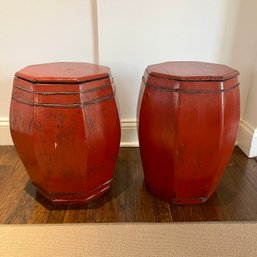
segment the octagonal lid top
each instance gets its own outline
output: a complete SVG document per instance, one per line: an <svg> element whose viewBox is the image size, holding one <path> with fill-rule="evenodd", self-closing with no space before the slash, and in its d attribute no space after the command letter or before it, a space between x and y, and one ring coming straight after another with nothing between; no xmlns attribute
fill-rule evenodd
<svg viewBox="0 0 257 257"><path fill-rule="evenodd" d="M31 65L24 68L17 72L16 72L15 76L20 78L26 80L36 83L80 83L88 81L100 79L109 76L110 72L109 68L104 66L93 64L81 62L57 62L55 63L50 63Z"/></svg>
<svg viewBox="0 0 257 257"><path fill-rule="evenodd" d="M189 61L175 61L171 62L166 62L152 65L148 66L146 70L148 74L152 76L170 79L176 80L187 81L202 81L200 80L209 81L222 81L238 76L239 72L227 66L219 64L201 62Z"/></svg>

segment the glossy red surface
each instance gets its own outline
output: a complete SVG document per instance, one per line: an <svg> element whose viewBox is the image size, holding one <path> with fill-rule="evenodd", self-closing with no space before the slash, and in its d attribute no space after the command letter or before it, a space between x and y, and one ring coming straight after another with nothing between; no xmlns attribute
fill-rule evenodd
<svg viewBox="0 0 257 257"><path fill-rule="evenodd" d="M24 68L17 72L14 76L19 77L32 82L43 83L76 83L88 81L94 79L102 78L110 75L110 71L108 67L88 63L84 63L62 62L58 62L54 63L50 63L31 65Z"/></svg>
<svg viewBox="0 0 257 257"><path fill-rule="evenodd" d="M161 77L169 79L173 79L185 81L205 80L210 81L221 81L229 79L238 76L239 72L225 65L210 63L199 62L193 61L175 61L171 62L167 62L148 66L146 70L147 73L152 76Z"/></svg>
<svg viewBox="0 0 257 257"><path fill-rule="evenodd" d="M223 175L226 166L230 158L236 139L239 124L240 106L239 101L238 72L227 67L214 65L207 63L205 70L203 62L199 69L199 63L189 62L183 62L184 66L176 61L148 67L143 78L138 105L138 113L139 125L138 130L141 156L144 172L146 185L151 192L167 201L178 204L191 204L205 202L216 189ZM233 73L234 77L216 82L218 75L222 78ZM208 79L206 70L211 71ZM181 76L186 70L186 77ZM169 77L171 69L173 78ZM196 73L198 78L193 78ZM177 75L180 79L174 79ZM187 82L185 78L191 78ZM159 73L157 77L155 71Z"/></svg>
<svg viewBox="0 0 257 257"><path fill-rule="evenodd" d="M25 167L32 182L41 194L54 203L85 203L94 199L107 191L110 187L120 143L120 123L113 90L109 69L105 67L80 63L59 63L58 65L45 64L34 66L30 66L17 73L14 82L10 113L10 122L11 134L17 151ZM63 68L68 66L70 70L67 74ZM100 73L92 74L97 69ZM40 80L36 77L41 74Z"/></svg>

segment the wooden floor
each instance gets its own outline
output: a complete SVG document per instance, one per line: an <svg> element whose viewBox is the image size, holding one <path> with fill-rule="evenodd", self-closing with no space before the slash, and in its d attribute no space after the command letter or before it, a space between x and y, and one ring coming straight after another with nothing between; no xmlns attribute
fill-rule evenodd
<svg viewBox="0 0 257 257"><path fill-rule="evenodd" d="M235 148L230 162L227 168L223 179L215 194L211 197L207 203L200 205L191 205L179 206L169 204L155 197L145 189L143 178L143 173L138 148L121 148L118 159L112 189L104 196L86 205L72 206L74 205L56 206L52 205L39 195L29 181L27 174L13 146L0 146L0 223L70 223L93 222L169 222L192 221L257 221L257 159L248 159L239 148Z"/></svg>

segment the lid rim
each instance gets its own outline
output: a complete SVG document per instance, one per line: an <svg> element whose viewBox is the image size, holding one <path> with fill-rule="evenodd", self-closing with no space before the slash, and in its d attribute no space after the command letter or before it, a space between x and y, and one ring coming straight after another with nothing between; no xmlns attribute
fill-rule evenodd
<svg viewBox="0 0 257 257"><path fill-rule="evenodd" d="M110 77L108 73L104 74L103 75L96 78L91 78L93 79L87 78L82 79L70 78L65 79L63 78L57 78L53 79L47 78L49 79L44 78L40 78L34 79L25 78L20 75L19 76L16 72L15 77L16 78L18 78L22 80L30 82L34 84L75 84L88 83L99 80L106 79Z"/></svg>
<svg viewBox="0 0 257 257"><path fill-rule="evenodd" d="M228 76L222 78L213 76L205 77L203 75L201 79L200 76L192 76L184 77L168 75L155 73L153 72L148 73L148 70L147 72L149 77L162 78L162 79L178 81L189 82L221 82L229 80L235 78L240 74Z"/></svg>
<svg viewBox="0 0 257 257"><path fill-rule="evenodd" d="M111 75L110 69L108 67L90 63L82 62L52 62L54 63L49 63L35 64L27 66L20 70L15 73L15 77L34 83L48 83L46 84L52 83L57 84L61 83L64 84L71 83L75 84L87 82L88 81L101 79L106 77L110 77Z"/></svg>
<svg viewBox="0 0 257 257"><path fill-rule="evenodd" d="M222 81L234 78L241 74L238 71L223 64L212 63L195 61L172 61L170 62L166 62L150 65L145 69L146 73L150 76L155 77L172 80L181 81Z"/></svg>

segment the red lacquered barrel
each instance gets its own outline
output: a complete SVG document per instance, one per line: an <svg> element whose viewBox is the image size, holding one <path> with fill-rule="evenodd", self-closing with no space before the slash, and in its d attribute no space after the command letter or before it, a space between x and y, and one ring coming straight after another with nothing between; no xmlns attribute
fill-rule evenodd
<svg viewBox="0 0 257 257"><path fill-rule="evenodd" d="M32 182L41 194L54 203L85 203L96 198L106 192L110 187L120 144L120 126L119 117L116 105L110 71L107 67L85 63L48 63L28 66L15 74L10 112L10 125L12 138L18 153L25 167Z"/></svg>
<svg viewBox="0 0 257 257"><path fill-rule="evenodd" d="M170 202L178 204L186 204L203 203L211 196L216 189L224 173L225 168L230 158L236 139L239 123L240 110L239 94L238 71L223 65L198 62L167 62L148 66L143 77L138 106L139 134L140 151L143 165L146 186L152 193Z"/></svg>

